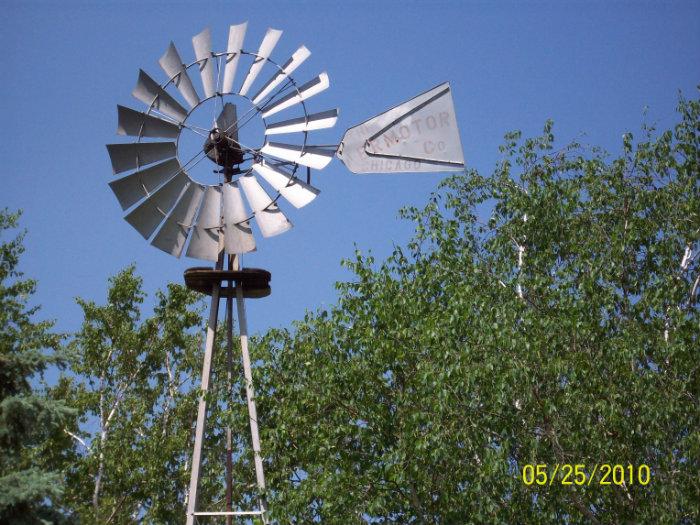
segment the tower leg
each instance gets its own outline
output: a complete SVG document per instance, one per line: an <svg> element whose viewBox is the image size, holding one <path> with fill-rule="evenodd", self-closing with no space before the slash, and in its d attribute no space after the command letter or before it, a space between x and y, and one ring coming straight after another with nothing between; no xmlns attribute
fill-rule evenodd
<svg viewBox="0 0 700 525"><path fill-rule="evenodd" d="M211 374L211 368L217 324L220 290L220 284L213 284L209 319L207 330L201 384L201 392L198 408L194 447L192 460L190 486L186 521L186 525L194 525L197 506L198 487L200 474L202 445L204 437L207 407L206 396L208 391Z"/></svg>
<svg viewBox="0 0 700 525"><path fill-rule="evenodd" d="M226 298L226 316L227 334L226 332L227 346L226 360L227 366L227 403L230 405L232 393L233 349L233 314L232 316L233 299L229 293ZM232 490L233 476L232 428L227 424L226 432L226 511L230 513L233 509L232 501L233 499L233 490ZM233 515L226 516L226 525L233 525ZM229 280L229 288L231 288L233 283Z"/></svg>
<svg viewBox="0 0 700 525"><path fill-rule="evenodd" d="M246 392L252 443L254 455L254 460L257 484L260 496L259 504L263 523L267 524L266 507L266 503L264 498L265 486L265 482L261 452L257 415L250 359L248 347L248 331L244 300L242 287L242 283L238 282L236 288L237 310L239 322L241 347L246 387Z"/></svg>

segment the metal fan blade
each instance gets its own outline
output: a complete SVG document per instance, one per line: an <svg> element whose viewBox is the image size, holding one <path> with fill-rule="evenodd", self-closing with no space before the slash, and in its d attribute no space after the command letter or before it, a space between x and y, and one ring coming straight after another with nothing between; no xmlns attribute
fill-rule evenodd
<svg viewBox="0 0 700 525"><path fill-rule="evenodd" d="M255 213L255 220L263 236L267 238L281 234L287 231L293 227L293 225L282 212L276 204L272 204L266 209Z"/></svg>
<svg viewBox="0 0 700 525"><path fill-rule="evenodd" d="M118 105L118 126L117 133L121 135L148 137L176 138L179 134L180 128L176 125L166 121L126 107Z"/></svg>
<svg viewBox="0 0 700 525"><path fill-rule="evenodd" d="M207 28L191 39L192 41L201 76L206 99L216 94L216 84L214 70L215 66L211 51L211 36L209 28Z"/></svg>
<svg viewBox="0 0 700 525"><path fill-rule="evenodd" d="M118 174L132 169L136 169L155 162L176 156L176 144L173 142L153 142L149 143L106 144L112 165L114 174Z"/></svg>
<svg viewBox="0 0 700 525"><path fill-rule="evenodd" d="M309 57L311 53L306 47L302 45L288 60L282 67L261 89L252 99L253 103L257 105L266 96L274 89Z"/></svg>
<svg viewBox="0 0 700 525"><path fill-rule="evenodd" d="M181 254L190 231L192 227L192 220L201 202L204 192L204 187L198 184L190 184L180 198L175 206L166 219L154 238L151 244L165 252L179 258Z"/></svg>
<svg viewBox="0 0 700 525"><path fill-rule="evenodd" d="M241 254L256 251L256 245L254 236L250 224L249 220L239 224L225 225L223 229L225 252L232 254Z"/></svg>
<svg viewBox="0 0 700 525"><path fill-rule="evenodd" d="M219 252L219 235L218 231L221 226L221 202L222 200L220 188L215 186L208 186L205 191L202 203L199 210L195 226L192 231L186 255L194 258L217 261Z"/></svg>
<svg viewBox="0 0 700 525"><path fill-rule="evenodd" d="M302 151L302 146L271 142L267 142L261 149L261 153L270 155L277 158L293 162L316 169L323 169L332 160L335 153L335 147L319 146L305 146Z"/></svg>
<svg viewBox="0 0 700 525"><path fill-rule="evenodd" d="M177 159L172 159L142 170L137 171L127 176L108 183L112 190L115 194L123 210L127 209L143 198L150 194L168 180L177 174L182 169L180 164Z"/></svg>
<svg viewBox="0 0 700 525"><path fill-rule="evenodd" d="M184 121L187 117L187 110L166 91L142 69L139 69L139 78L134 89L131 94L149 107L157 110L180 122Z"/></svg>
<svg viewBox="0 0 700 525"><path fill-rule="evenodd" d="M220 188L216 186L209 186L206 189L202 204L198 215L196 223L198 227L209 229L213 228L217 228L221 226L221 210L222 194Z"/></svg>
<svg viewBox="0 0 700 525"><path fill-rule="evenodd" d="M225 131L227 136L236 141L238 140L238 128L236 124L238 120L236 106L231 103L226 103L222 111L217 118L215 123L219 130L223 132Z"/></svg>
<svg viewBox="0 0 700 525"><path fill-rule="evenodd" d="M254 213L265 209L272 203L272 199L256 179L253 175L248 174L239 178L239 182Z"/></svg>
<svg viewBox="0 0 700 525"><path fill-rule="evenodd" d="M224 241L226 252L240 254L256 250L255 241L251 230L242 196L237 181L223 185L223 204L224 226Z"/></svg>
<svg viewBox="0 0 700 525"><path fill-rule="evenodd" d="M350 171L356 173L440 172L464 170L464 159L450 87L448 83L444 83L385 112L347 130L338 149L337 154Z"/></svg>
<svg viewBox="0 0 700 525"><path fill-rule="evenodd" d="M263 161L252 165L253 169L259 174L277 191L296 208L300 208L311 202L320 192L320 190L293 177L288 173L277 167Z"/></svg>
<svg viewBox="0 0 700 525"><path fill-rule="evenodd" d="M237 182L232 182L223 185L223 190L222 194L223 200L223 209L224 225L237 224L244 221L248 218L239 186Z"/></svg>
<svg viewBox="0 0 700 525"><path fill-rule="evenodd" d="M334 126L338 117L338 109L330 110L302 117L292 119L268 125L265 131L265 135L281 134L288 133L308 131L329 128Z"/></svg>
<svg viewBox="0 0 700 525"><path fill-rule="evenodd" d="M219 235L217 230L203 228L196 225L192 230L186 255L193 258L213 261L217 261L219 253Z"/></svg>
<svg viewBox="0 0 700 525"><path fill-rule="evenodd" d="M270 28L267 31L258 50L257 55L246 76L239 92L240 96L245 96L253 83L259 74L280 38L283 31Z"/></svg>
<svg viewBox="0 0 700 525"><path fill-rule="evenodd" d="M232 93L234 80L242 49L242 46L247 27L247 22L230 26L229 36L228 40L226 61L222 91L224 93Z"/></svg>
<svg viewBox="0 0 700 525"><path fill-rule="evenodd" d="M172 78L175 85L189 105L192 108L199 104L200 100L184 65L174 44L171 42L169 47L165 54L159 60L159 64L170 80Z"/></svg>
<svg viewBox="0 0 700 525"><path fill-rule="evenodd" d="M149 197L131 211L125 218L144 238L148 239L156 228L164 219L167 214L173 207L179 198L190 183L189 177L185 173L180 173L163 185Z"/></svg>
<svg viewBox="0 0 700 525"><path fill-rule="evenodd" d="M292 224L272 201L272 200L264 189L252 175L247 175L239 178L239 181L249 203L255 214L256 222L264 237L269 237L283 233L291 228Z"/></svg>
<svg viewBox="0 0 700 525"><path fill-rule="evenodd" d="M265 107L262 113L262 117L266 118L282 110L299 103L323 91L329 87L329 77L325 71L317 77L303 85L271 105Z"/></svg>
<svg viewBox="0 0 700 525"><path fill-rule="evenodd" d="M139 70L139 76L137 84L132 93L135 98L141 101L149 107L157 110L166 115L171 117L179 122L183 122L187 116L187 111L168 93L156 82L142 70Z"/></svg>

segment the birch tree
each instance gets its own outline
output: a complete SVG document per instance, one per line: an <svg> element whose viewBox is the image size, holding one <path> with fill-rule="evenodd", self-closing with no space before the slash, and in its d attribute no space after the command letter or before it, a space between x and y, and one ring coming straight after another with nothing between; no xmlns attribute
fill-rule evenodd
<svg viewBox="0 0 700 525"><path fill-rule="evenodd" d="M82 422L73 432L78 458L67 466L68 493L64 499L65 506L84 523L118 524L127 523L177 523L184 518L186 493L199 379L201 352L201 307L195 294L178 285L169 285L166 291L158 293L153 314L144 319L142 282L132 266L111 278L105 304L79 299L84 315L83 325L70 344L73 375L64 377L59 388L73 395L73 402L82 412ZM215 422L218 412L214 409L208 434L204 475L201 492L203 503L222 493L223 485L217 476L223 469L207 469L212 462L222 467L223 447Z"/></svg>
<svg viewBox="0 0 700 525"><path fill-rule="evenodd" d="M264 451L269 463L270 508L280 523L695 523L699 516L700 488L700 336L700 101L680 99L677 125L666 131L644 126L639 140L625 133L617 157L579 143L557 148L550 122L539 137L524 140L520 133L508 133L496 170L487 175L471 171L446 179L424 208L405 209L402 215L416 223L416 237L381 263L360 251L346 263L354 278L338 285L338 305L309 314L290 329L272 330L254 349ZM601 484L602 464L650 467L650 481ZM556 467L581 464L590 483L564 483ZM552 483L525 483L523 469L542 464Z"/></svg>

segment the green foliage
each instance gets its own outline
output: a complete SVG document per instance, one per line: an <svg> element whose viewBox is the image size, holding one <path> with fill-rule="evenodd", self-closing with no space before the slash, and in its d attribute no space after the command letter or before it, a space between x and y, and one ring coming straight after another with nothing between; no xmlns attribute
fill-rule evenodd
<svg viewBox="0 0 700 525"><path fill-rule="evenodd" d="M51 331L53 322L37 322L33 320L39 308L27 305L36 289L36 281L23 278L18 266L23 250L23 233L11 239L1 239L0 246L0 446L3 452L0 461L0 522L20 524L47 523L58 519L51 502L60 496L64 488L60 475L47 469L41 454L42 445L74 414L61 400L50 397L38 383L48 366L62 364L58 350L61 337ZM0 234L4 235L17 228L19 213L11 213L6 209L0 211Z"/></svg>
<svg viewBox="0 0 700 525"><path fill-rule="evenodd" d="M698 518L700 453L698 342L700 330L698 296L700 237L700 101L679 101L680 123L662 134L646 127L641 142L625 134L620 158L575 143L555 152L551 122L547 123L542 136L524 141L517 132L506 136L502 160L489 177L472 171L446 179L424 209L409 208L402 214L416 223L416 237L381 264L358 252L346 265L355 273L354 281L340 284L338 306L309 315L292 330L272 330L253 349L260 362L255 372L272 511L281 523L363 523L372 518L381 523L694 523ZM525 485L520 474L527 463L584 463L589 473L595 463L650 465L653 476L650 485L601 486Z"/></svg>
<svg viewBox="0 0 700 525"><path fill-rule="evenodd" d="M626 133L620 158L575 143L555 151L551 121L540 137L524 140L518 132L506 135L502 159L488 177L472 171L446 179L424 208L406 208L401 214L416 224L415 238L381 263L359 251L344 264L355 274L352 281L338 284L338 305L308 315L291 329L272 330L253 344L254 375L272 515L280 523L694 523L699 518L700 484L700 376L698 364L700 248L700 101L679 101L679 124L664 133L645 126L640 142ZM131 267L111 278L105 304L79 299L85 322L67 347L71 370L51 389L32 391L30 379L58 360L59 339L46 323L34 323L26 304L35 287L15 271L21 250L21 237L1 244L0 330L0 443L6 451L0 461L0 522L35 523L41 518L60 522L53 509L60 507L66 520L83 523L174 523L183 522L202 356L202 307L195 294L176 284L158 293L153 315L144 316L142 282ZM199 508L223 508L224 430L227 424L234 429L234 499L243 509L256 506L244 387L240 365L233 367L233 383L229 386L223 340L218 342L214 359ZM595 464L650 465L652 478L648 485L575 485L522 483L524 465L585 464L589 474ZM17 218L0 212L1 231L14 227ZM77 419L60 399L79 410Z"/></svg>
<svg viewBox="0 0 700 525"><path fill-rule="evenodd" d="M185 509L184 499L189 480L189 468L201 362L201 308L196 295L182 286L170 284L165 292L159 292L152 317L141 321L141 306L145 298L141 281L131 266L110 279L107 302L103 305L79 299L84 315L83 327L70 343L72 376L65 376L58 387L82 412L81 424L71 431L75 434L76 460L66 462L68 489L62 503L83 523L175 523L183 520ZM215 409L210 419L200 500L205 504L221 494L221 431L220 410ZM218 462L214 470L209 468L212 462Z"/></svg>
<svg viewBox="0 0 700 525"><path fill-rule="evenodd" d="M179 285L170 284L165 292L158 292L153 315L142 320L143 284L132 266L110 279L106 304L77 299L84 312L83 326L69 344L70 375L63 376L54 390L55 395L67 398L80 412L81 418L66 429L65 435L71 436L72 443L56 443L49 449L62 452L53 458L66 475L66 492L60 500L66 515L83 524L178 523L184 521L203 357L203 308L198 295ZM253 476L252 458L244 456L248 446L248 418L239 410L232 413L226 409L225 398L235 385L228 386L225 341L217 341L214 358L198 500L200 509L223 509L226 423L237 429L232 444L237 460L234 487L236 502L251 508ZM239 381L234 388L234 406L245 407L244 387ZM237 341L233 346L235 364L240 353ZM239 364L233 374L242 377Z"/></svg>

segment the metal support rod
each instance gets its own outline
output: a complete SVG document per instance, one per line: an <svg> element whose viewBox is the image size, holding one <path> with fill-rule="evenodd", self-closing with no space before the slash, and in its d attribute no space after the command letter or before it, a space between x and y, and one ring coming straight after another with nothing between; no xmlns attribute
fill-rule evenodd
<svg viewBox="0 0 700 525"><path fill-rule="evenodd" d="M211 374L211 366L214 349L218 315L218 311L220 291L220 283L214 283L212 290L210 312L207 330L201 384L201 392L199 402L195 435L195 439L192 462L186 525L194 525L198 496L198 487L200 474L202 446L204 437L207 408L207 396ZM216 265L220 268L220 262Z"/></svg>
<svg viewBox="0 0 700 525"><path fill-rule="evenodd" d="M234 283L232 281L228 281L229 292L226 298L227 353L226 355L227 377L227 406L230 407L232 398L233 346L233 298L230 292ZM233 496L232 486L233 482L233 461L232 438L232 430L229 423L226 428L226 512L232 512ZM228 270L233 270L235 256L228 256ZM233 514L226 514L226 525L233 525Z"/></svg>
<svg viewBox="0 0 700 525"><path fill-rule="evenodd" d="M233 492L232 488L233 466L233 442L230 424L226 429L226 512L213 511L205 512L197 511L198 501L198 489L202 459L202 450L205 432L207 412L207 396L209 389L213 356L215 350L219 303L222 287L221 281L217 280L212 286L211 303L206 336L200 395L195 433L194 449L192 457L190 485L188 494L186 524L194 525L198 516L225 516L227 525L232 524L232 516L260 515L264 525L269 523L266 514L266 504L264 496L265 484L259 434L251 365L248 347L248 331L242 282L236 282L235 288L241 345L251 437L259 498L259 509L255 511L233 511ZM233 380L232 360L233 344L233 298L231 292L233 283L229 281L226 306L228 395L230 400ZM227 258L229 270L239 270L240 263L238 255ZM224 258L223 247L220 245L221 253L216 265L216 270L222 270Z"/></svg>
<svg viewBox="0 0 700 525"><path fill-rule="evenodd" d="M233 316L232 312L233 304L233 299L231 293L233 281L228 280L228 291L226 299L226 325L227 353L226 357L227 375L227 407L231 408L232 392L233 342ZM232 439L232 432L230 424L226 425L226 470L225 474L226 484L225 490L226 512L232 512L233 496L233 462ZM232 179L232 167L225 165L223 169L224 178L226 183L230 183ZM227 269L231 271L238 262L235 255L230 255L226 257L227 261ZM226 525L233 525L233 519L231 514L226 515Z"/></svg>
<svg viewBox="0 0 700 525"><path fill-rule="evenodd" d="M265 483L258 426L257 416L250 358L248 347L248 331L244 299L243 294L242 283L238 282L236 288L237 309L239 324L241 349L243 362L247 401L248 406L252 445L253 447L257 484L260 495L259 503L262 514L263 523L267 523L266 514L266 505L264 497Z"/></svg>

